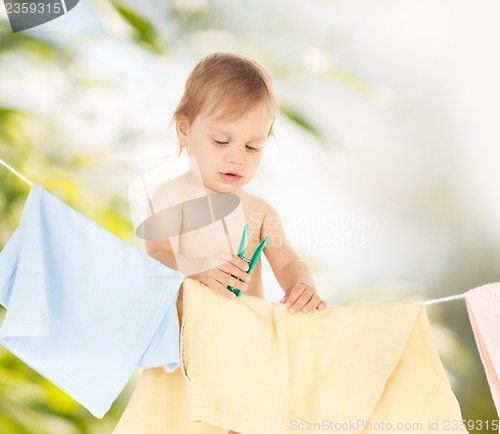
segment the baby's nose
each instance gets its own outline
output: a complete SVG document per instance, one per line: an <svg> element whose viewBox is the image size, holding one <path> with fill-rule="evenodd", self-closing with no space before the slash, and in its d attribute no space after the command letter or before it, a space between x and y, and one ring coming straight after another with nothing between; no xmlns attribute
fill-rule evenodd
<svg viewBox="0 0 500 434"><path fill-rule="evenodd" d="M228 155L228 162L239 165L242 165L244 162L244 154L242 153L234 152L234 151Z"/></svg>

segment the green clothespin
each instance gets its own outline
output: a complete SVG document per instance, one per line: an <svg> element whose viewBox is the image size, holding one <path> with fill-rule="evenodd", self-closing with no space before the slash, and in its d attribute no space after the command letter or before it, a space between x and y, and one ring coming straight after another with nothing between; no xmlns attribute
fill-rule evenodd
<svg viewBox="0 0 500 434"><path fill-rule="evenodd" d="M251 258L244 257L244 252L246 248L248 239L248 224L246 224L243 230L242 236L240 242L237 255L239 257L249 264L249 268L246 274L251 274L252 271L258 260L260 255L266 244L268 240L269 236L266 236L260 243L257 247L253 254ZM228 286L226 287L238 297L241 295L241 290ZM239 277L238 280L243 281ZM232 275L232 277L237 277Z"/></svg>

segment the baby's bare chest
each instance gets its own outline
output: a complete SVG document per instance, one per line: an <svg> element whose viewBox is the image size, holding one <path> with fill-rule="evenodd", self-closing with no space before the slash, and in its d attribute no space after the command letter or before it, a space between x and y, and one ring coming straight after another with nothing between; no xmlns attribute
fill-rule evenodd
<svg viewBox="0 0 500 434"><path fill-rule="evenodd" d="M230 212L222 213L216 208L217 202L212 202L211 213L206 212L204 224L200 224L200 219L204 216L198 213L184 211L182 218L182 236L180 240L180 249L182 254L194 257L210 257L225 252L236 255L243 234L244 226L248 225L245 256L250 257L260 243L264 213L259 207L257 202L246 195L241 195L235 203ZM192 225L194 229L190 230Z"/></svg>

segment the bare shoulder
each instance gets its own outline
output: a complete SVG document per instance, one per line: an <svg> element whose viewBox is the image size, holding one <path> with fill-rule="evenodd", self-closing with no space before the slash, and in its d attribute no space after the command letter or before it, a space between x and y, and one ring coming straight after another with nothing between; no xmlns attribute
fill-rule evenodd
<svg viewBox="0 0 500 434"><path fill-rule="evenodd" d="M258 230L261 239L268 235L269 229L273 227L280 226L280 219L278 214L274 207L266 200L258 196L245 192L241 192L244 193L240 197L244 207L246 220L254 225L255 229Z"/></svg>
<svg viewBox="0 0 500 434"><path fill-rule="evenodd" d="M170 195L175 189L176 182L175 179L169 179L163 181L156 186L153 190L151 195L151 199L155 202L160 202Z"/></svg>
<svg viewBox="0 0 500 434"><path fill-rule="evenodd" d="M181 185L188 184L184 175L180 175L169 179L164 180L158 184L156 186L153 191L153 195L160 195L166 193L170 193L173 189L177 189Z"/></svg>
<svg viewBox="0 0 500 434"><path fill-rule="evenodd" d="M258 196L249 193L242 190L240 196L241 199L244 205L256 212L260 212L265 213L270 206L268 202L262 198Z"/></svg>
<svg viewBox="0 0 500 434"><path fill-rule="evenodd" d="M185 202L202 196L206 193L202 185L192 181L189 177L183 174L176 177L162 181L155 188L152 195L152 201L155 206L161 209L177 204Z"/></svg>
<svg viewBox="0 0 500 434"><path fill-rule="evenodd" d="M251 220L256 221L264 222L265 216L273 215L277 215L275 209L264 199L258 196L242 191L240 197L244 207L247 218L250 217Z"/></svg>

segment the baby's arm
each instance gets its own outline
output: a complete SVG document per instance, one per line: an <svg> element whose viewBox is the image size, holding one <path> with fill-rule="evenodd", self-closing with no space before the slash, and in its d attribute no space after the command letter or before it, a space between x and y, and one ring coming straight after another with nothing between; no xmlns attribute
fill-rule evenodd
<svg viewBox="0 0 500 434"><path fill-rule="evenodd" d="M275 209L264 200L265 215L262 226L261 233L261 239L266 236L269 236L269 240L265 247L264 252L270 264L275 276L285 293L284 298L279 302L285 302L291 313L293 314L299 311L306 312L316 309L322 309L326 307L326 303L317 293L312 273L308 266L297 254L287 239L279 216Z"/></svg>

